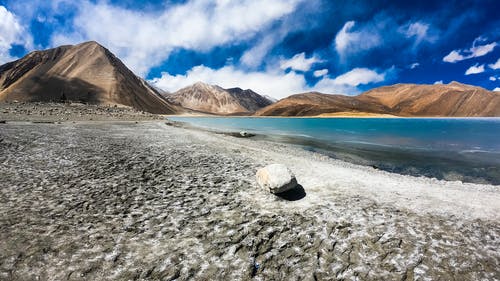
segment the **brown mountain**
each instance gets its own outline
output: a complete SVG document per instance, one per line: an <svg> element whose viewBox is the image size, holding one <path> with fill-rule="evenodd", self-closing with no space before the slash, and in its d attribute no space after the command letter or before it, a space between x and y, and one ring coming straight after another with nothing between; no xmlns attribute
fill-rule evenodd
<svg viewBox="0 0 500 281"><path fill-rule="evenodd" d="M225 89L215 85L211 85L200 82L197 83L179 90L172 94L163 96L168 100L185 108L193 110L207 113L224 115L245 114L249 114L272 103L271 101L250 90L243 90L239 88Z"/></svg>
<svg viewBox="0 0 500 281"><path fill-rule="evenodd" d="M33 52L18 60L0 66L0 101L59 101L63 100L84 102L95 104L123 105L150 112L168 114L179 112L181 109L165 100L159 95L158 91L150 86L142 79L138 77L131 71L115 56L107 49L95 42L88 42L72 46L63 46L47 50Z"/></svg>
<svg viewBox="0 0 500 281"><path fill-rule="evenodd" d="M242 90L244 89L238 88L231 88L225 90L228 92L235 98L236 98L241 105L250 112L254 112L260 109L270 105L274 102L266 97L258 94L250 89Z"/></svg>
<svg viewBox="0 0 500 281"><path fill-rule="evenodd" d="M500 116L500 93L489 91L484 88L454 82L444 85L426 85L400 84L377 88L366 92L357 97L359 101L380 104L389 108L391 114L402 116L454 116L458 117L491 116Z"/></svg>
<svg viewBox="0 0 500 281"><path fill-rule="evenodd" d="M268 116L301 116L332 115L336 113L351 114L387 114L399 116L439 116L462 117L485 116L500 116L500 93L488 91L482 88L453 82L446 85L430 85L400 84L373 89L358 96L331 95L318 93L308 93L293 95L265 108L258 111L255 115Z"/></svg>
<svg viewBox="0 0 500 281"><path fill-rule="evenodd" d="M370 112L383 113L388 109L380 105L361 102L354 98L349 96L324 94L316 92L310 92L308 93L296 94L283 99L267 107L257 111L256 115L267 116L312 116L329 113L340 112Z"/></svg>

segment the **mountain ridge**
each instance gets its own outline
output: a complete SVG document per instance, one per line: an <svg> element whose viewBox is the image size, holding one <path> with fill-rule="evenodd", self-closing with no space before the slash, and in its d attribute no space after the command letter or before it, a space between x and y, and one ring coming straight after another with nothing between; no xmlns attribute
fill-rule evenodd
<svg viewBox="0 0 500 281"><path fill-rule="evenodd" d="M240 88L235 88L225 89L216 85L212 85L202 82L197 82L173 93L162 95L169 101L191 110L212 114L227 115L248 115L272 103L271 101L249 89L244 90Z"/></svg>
<svg viewBox="0 0 500 281"><path fill-rule="evenodd" d="M357 96L334 95L312 92L292 95L256 112L256 116L310 116L334 114L340 112L357 114L361 113L387 115L407 117L467 117L500 116L500 93L489 91L480 87L454 82L448 84L441 85L397 84L372 89Z"/></svg>
<svg viewBox="0 0 500 281"><path fill-rule="evenodd" d="M274 102L268 98L257 93L250 89L242 89L238 87L234 87L236 88L232 88L224 89L228 92L235 98L237 99L242 106L250 112L254 112L269 105Z"/></svg>
<svg viewBox="0 0 500 281"><path fill-rule="evenodd" d="M389 115L407 117L467 117L500 116L500 93L489 91L483 88L454 81L448 84L407 84L403 83L379 87L367 91L357 96L335 95L312 92L296 94L277 101L257 93L250 89L233 88L225 89L221 87L200 82L171 93L153 87L126 67L123 62L107 49L95 41L90 41L75 45L65 45L50 49L31 52L22 58L0 66L0 101L75 101L94 104L119 105L129 106L139 110L162 114L201 113L224 115L291 116L307 116L349 114Z"/></svg>
<svg viewBox="0 0 500 281"><path fill-rule="evenodd" d="M67 45L45 50L32 52L20 59L0 66L0 101L54 101L69 100L94 104L119 105L129 106L137 109L154 113L170 114L183 111L182 109L163 99L157 91L125 66L118 58L107 49L95 41L90 41L75 45Z"/></svg>

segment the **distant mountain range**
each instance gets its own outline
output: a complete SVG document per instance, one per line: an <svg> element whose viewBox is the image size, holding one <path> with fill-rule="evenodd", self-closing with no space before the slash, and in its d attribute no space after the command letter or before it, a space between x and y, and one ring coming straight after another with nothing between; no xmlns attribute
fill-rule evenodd
<svg viewBox="0 0 500 281"><path fill-rule="evenodd" d="M373 89L357 96L333 95L314 92L293 95L278 101L266 96L260 95L249 89L245 90L238 88L224 89L218 86L199 82L171 94L155 88L129 70L122 62L107 49L95 42L87 42L77 45L59 47L42 51L35 51L18 60L0 66L0 101L74 101L95 104L123 105L154 113L168 114L197 113L223 115L290 116L383 115L406 116L450 116L457 117L500 116L500 93L489 91L479 87L454 82L444 85L430 85L400 84Z"/></svg>
<svg viewBox="0 0 500 281"><path fill-rule="evenodd" d="M500 116L500 93L486 90L482 88L463 84L456 82L444 85L430 85L400 84L373 89L357 96L332 95L317 93L308 93L293 95L283 99L257 112L256 115L265 116L311 116L322 115L326 116L341 113L348 115L352 114L381 115L388 115L412 117L424 116L459 117Z"/></svg>
<svg viewBox="0 0 500 281"><path fill-rule="evenodd" d="M206 113L224 115L248 115L273 103L272 101L250 90L243 90L239 88L224 89L218 86L199 82L184 88L172 94L162 94L170 102L195 111Z"/></svg>

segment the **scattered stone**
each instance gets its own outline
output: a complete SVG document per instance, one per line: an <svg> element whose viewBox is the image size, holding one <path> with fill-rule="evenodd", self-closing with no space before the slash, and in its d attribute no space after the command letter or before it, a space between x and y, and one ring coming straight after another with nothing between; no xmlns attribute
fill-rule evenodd
<svg viewBox="0 0 500 281"><path fill-rule="evenodd" d="M289 168L282 164L272 164L258 170L256 174L257 182L261 188L268 190L274 194L284 192L293 189L297 186L297 182L294 174L290 170Z"/></svg>
<svg viewBox="0 0 500 281"><path fill-rule="evenodd" d="M249 133L245 131L240 131L242 132L226 132L220 133L218 134L222 134L234 137L241 138L248 138L256 136L255 134Z"/></svg>
<svg viewBox="0 0 500 281"><path fill-rule="evenodd" d="M99 121L114 120L134 121L147 120L161 120L164 116L141 112L132 108L124 107L113 107L97 105L87 105L75 103L44 103L38 102L17 104L15 108L10 103L4 102L0 102L0 120L13 121L59 121L63 120L78 121L87 121L91 119Z"/></svg>
<svg viewBox="0 0 500 281"><path fill-rule="evenodd" d="M245 131L241 131L240 134L241 137L247 137L254 136L254 135L249 133Z"/></svg>

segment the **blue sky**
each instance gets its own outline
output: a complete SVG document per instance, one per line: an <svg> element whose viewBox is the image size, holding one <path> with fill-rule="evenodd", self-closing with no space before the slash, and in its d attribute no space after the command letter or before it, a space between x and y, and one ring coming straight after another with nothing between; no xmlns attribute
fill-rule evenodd
<svg viewBox="0 0 500 281"><path fill-rule="evenodd" d="M0 64L16 59L33 50L94 40L108 48L120 58L137 74L164 90L173 91L198 81L229 87L251 88L260 93L279 98L304 91L316 91L354 95L371 88L397 83L415 83L424 84L459 82L481 86L491 90L500 90L500 4L499 0L469 1L401 1L261 0L111 1L89 0L76 1L62 0L0 0Z"/></svg>

